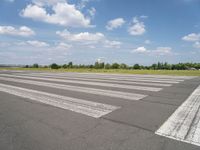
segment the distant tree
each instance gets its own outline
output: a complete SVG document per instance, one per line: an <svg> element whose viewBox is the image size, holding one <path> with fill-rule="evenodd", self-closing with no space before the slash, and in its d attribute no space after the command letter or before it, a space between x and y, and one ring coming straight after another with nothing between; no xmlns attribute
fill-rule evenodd
<svg viewBox="0 0 200 150"><path fill-rule="evenodd" d="M127 69L129 67L125 64L124 63L120 64L120 69Z"/></svg>
<svg viewBox="0 0 200 150"><path fill-rule="evenodd" d="M140 69L146 69L146 67L142 65L140 65Z"/></svg>
<svg viewBox="0 0 200 150"><path fill-rule="evenodd" d="M110 69L111 67L112 66L108 63L106 64L105 65L105 69Z"/></svg>
<svg viewBox="0 0 200 150"><path fill-rule="evenodd" d="M59 65L58 65L55 63L54 63L50 65L50 68L53 69L59 69L60 68Z"/></svg>
<svg viewBox="0 0 200 150"><path fill-rule="evenodd" d="M36 62L35 65L34 63L32 67L35 68L39 68L39 66Z"/></svg>
<svg viewBox="0 0 200 150"><path fill-rule="evenodd" d="M60 67L65 68L89 68L104 69L102 68L109 69L143 69L152 70L150 69L157 70L159 69L164 70L183 70L190 69L188 70L200 69L200 63L183 63L173 64L169 64L166 62L160 62L153 64L149 66L145 66L137 64L133 65L134 66L129 66L124 63L120 64L117 63L109 64L110 63L104 64L104 62L100 62L96 61L94 65L86 65L82 64L76 65L75 63L75 65L71 62L67 63L69 64L65 64L61 66L60 66L55 63L54 63L49 66L39 66L37 63L32 65L33 66L29 66L27 65L22 67L29 68L27 67L39 68L37 67L42 67L46 68L49 67L53 69L59 69Z"/></svg>
<svg viewBox="0 0 200 150"><path fill-rule="evenodd" d="M164 69L169 70L171 70L171 65L166 62L164 64Z"/></svg>
<svg viewBox="0 0 200 150"><path fill-rule="evenodd" d="M195 63L194 66L195 67L193 68L200 69L200 63Z"/></svg>
<svg viewBox="0 0 200 150"><path fill-rule="evenodd" d="M151 66L144 66L144 69L150 70L151 68Z"/></svg>
<svg viewBox="0 0 200 150"><path fill-rule="evenodd" d="M176 64L176 69L179 70L185 70L189 68L189 67L186 66L186 64L180 63L178 64Z"/></svg>
<svg viewBox="0 0 200 150"><path fill-rule="evenodd" d="M87 67L83 64L81 64L80 63L79 68L85 68Z"/></svg>
<svg viewBox="0 0 200 150"><path fill-rule="evenodd" d="M99 69L99 62L95 62L94 67L95 69Z"/></svg>
<svg viewBox="0 0 200 150"><path fill-rule="evenodd" d="M117 63L113 63L111 66L112 69L119 69L119 66L121 66Z"/></svg>
<svg viewBox="0 0 200 150"><path fill-rule="evenodd" d="M140 69L140 65L139 64L135 64L133 67L133 69Z"/></svg>
<svg viewBox="0 0 200 150"><path fill-rule="evenodd" d="M152 64L151 67L151 69L156 70L157 68L157 64Z"/></svg>
<svg viewBox="0 0 200 150"><path fill-rule="evenodd" d="M174 64L172 64L171 67L172 70L176 70L176 65Z"/></svg>
<svg viewBox="0 0 200 150"><path fill-rule="evenodd" d="M99 64L99 69L103 69L105 66L104 62L100 63Z"/></svg>
<svg viewBox="0 0 200 150"><path fill-rule="evenodd" d="M25 68L29 68L29 65L25 65Z"/></svg>
<svg viewBox="0 0 200 150"><path fill-rule="evenodd" d="M61 67L65 69L69 67L68 66L67 64L63 64L65 65L61 65L63 66Z"/></svg>
<svg viewBox="0 0 200 150"><path fill-rule="evenodd" d="M90 69L94 68L94 65L88 65L88 68L92 68Z"/></svg>
<svg viewBox="0 0 200 150"><path fill-rule="evenodd" d="M159 61L158 63L157 65L157 69L160 69L158 70L162 69L162 65Z"/></svg>
<svg viewBox="0 0 200 150"><path fill-rule="evenodd" d="M73 62L69 62L68 65L69 68L73 68Z"/></svg>

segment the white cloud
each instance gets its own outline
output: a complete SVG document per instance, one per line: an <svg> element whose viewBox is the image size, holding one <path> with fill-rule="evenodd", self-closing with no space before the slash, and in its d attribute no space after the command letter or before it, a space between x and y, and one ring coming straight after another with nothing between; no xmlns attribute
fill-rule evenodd
<svg viewBox="0 0 200 150"><path fill-rule="evenodd" d="M89 45L88 48L93 49L97 48L93 45Z"/></svg>
<svg viewBox="0 0 200 150"><path fill-rule="evenodd" d="M101 63L105 62L105 59L107 58L103 57L100 57L95 60L99 63Z"/></svg>
<svg viewBox="0 0 200 150"><path fill-rule="evenodd" d="M46 47L36 47L31 45L26 42L28 41L17 41L13 42L8 42L11 44L6 49L2 49L2 51L0 51L0 62L3 63L13 63L13 64L17 62L18 63L27 64L32 64L36 62L40 64L49 64L54 62L59 63L67 62L66 61L66 60L69 54L70 56L70 50L69 52L70 45L69 45L66 43L52 43L50 46ZM49 59L52 58L51 60Z"/></svg>
<svg viewBox="0 0 200 150"><path fill-rule="evenodd" d="M200 41L200 34L192 33L187 35L183 37L182 36L182 40L192 42Z"/></svg>
<svg viewBox="0 0 200 150"><path fill-rule="evenodd" d="M26 43L32 46L39 47L48 47L50 45L45 42L34 40L32 41L27 41Z"/></svg>
<svg viewBox="0 0 200 150"><path fill-rule="evenodd" d="M81 10L82 9L86 7L87 3L88 3L93 0L80 0L80 1L77 5L76 7Z"/></svg>
<svg viewBox="0 0 200 150"><path fill-rule="evenodd" d="M55 0L51 0L51 1L46 0L40 1L42 0L35 0L37 1L33 4L30 4L26 6L26 8L22 10L20 14L21 16L26 18L30 18L34 20L40 21L52 24L56 24L64 26L73 27L91 27L90 23L90 19L84 16L84 14L77 9L76 9L75 5L71 4L69 4L66 2L56 2ZM50 14L46 9L46 7L45 7L47 4L51 6L48 6L52 9L53 13Z"/></svg>
<svg viewBox="0 0 200 150"><path fill-rule="evenodd" d="M157 49L151 52L155 53L159 55L168 55L172 54L172 48L170 47L157 47Z"/></svg>
<svg viewBox="0 0 200 150"><path fill-rule="evenodd" d="M117 41L115 41L105 40L104 45L104 47L109 48L120 48L122 44L121 42Z"/></svg>
<svg viewBox="0 0 200 150"><path fill-rule="evenodd" d="M96 13L96 9L93 7L91 7L91 8L87 10L89 14L93 19Z"/></svg>
<svg viewBox="0 0 200 150"><path fill-rule="evenodd" d="M66 49L67 50L71 48L73 46L71 45L66 43L60 42L56 47L56 49Z"/></svg>
<svg viewBox="0 0 200 150"><path fill-rule="evenodd" d="M106 29L108 30L112 30L120 27L125 23L125 20L122 18L118 18L108 21L107 26L106 24Z"/></svg>
<svg viewBox="0 0 200 150"><path fill-rule="evenodd" d="M131 53L145 54L154 55L173 55L172 50L172 48L170 47L158 47L154 50L149 50L142 46L143 47L139 47L131 51Z"/></svg>
<svg viewBox="0 0 200 150"><path fill-rule="evenodd" d="M21 41L13 43L13 45L20 46L24 46L39 47L47 47L51 46L47 43L42 41L34 40L30 40L26 41Z"/></svg>
<svg viewBox="0 0 200 150"><path fill-rule="evenodd" d="M83 42L92 43L96 43L100 41L104 40L105 37L104 34L98 32L96 33L83 32L75 34L70 33L68 30L63 30L65 31L57 31L56 34L57 34L66 40L76 42Z"/></svg>
<svg viewBox="0 0 200 150"><path fill-rule="evenodd" d="M11 43L7 42L0 42L0 47L7 47L11 45Z"/></svg>
<svg viewBox="0 0 200 150"><path fill-rule="evenodd" d="M194 43L193 46L193 47L198 48L200 48L200 42L198 41Z"/></svg>
<svg viewBox="0 0 200 150"><path fill-rule="evenodd" d="M15 27L11 26L0 26L0 34L10 35L19 36L23 36L27 37L28 36L35 35L35 32L31 29L30 28L25 26L21 26L20 28L16 29Z"/></svg>
<svg viewBox="0 0 200 150"><path fill-rule="evenodd" d="M29 5L24 9L22 10L21 15L21 16L34 19L35 20L39 20L48 21L45 19L47 19L49 15L47 13L45 9L39 6L35 5Z"/></svg>
<svg viewBox="0 0 200 150"><path fill-rule="evenodd" d="M149 17L145 15L141 15L140 17L141 19L145 19Z"/></svg>
<svg viewBox="0 0 200 150"><path fill-rule="evenodd" d="M33 3L39 6L50 5L55 5L57 3L64 3L67 1L65 0L32 0Z"/></svg>
<svg viewBox="0 0 200 150"><path fill-rule="evenodd" d="M131 51L133 53L148 53L150 51L148 50L144 47L139 47Z"/></svg>
<svg viewBox="0 0 200 150"><path fill-rule="evenodd" d="M139 21L137 17L134 17L132 23L132 24L128 29L129 34L132 35L143 35L144 34L146 30L145 27L144 22L140 21Z"/></svg>
<svg viewBox="0 0 200 150"><path fill-rule="evenodd" d="M119 41L109 40L105 37L103 33L98 32L94 33L85 32L77 33L71 33L67 30L63 30L65 31L57 31L56 34L58 35L68 42L72 42L76 44L82 45L82 46L84 45L88 47L93 49L98 47L111 48L121 48L119 47L123 44Z"/></svg>
<svg viewBox="0 0 200 150"><path fill-rule="evenodd" d="M192 46L195 48L200 48L200 33L191 33L187 35L183 37L182 36L182 40L189 42L192 42L194 44Z"/></svg>

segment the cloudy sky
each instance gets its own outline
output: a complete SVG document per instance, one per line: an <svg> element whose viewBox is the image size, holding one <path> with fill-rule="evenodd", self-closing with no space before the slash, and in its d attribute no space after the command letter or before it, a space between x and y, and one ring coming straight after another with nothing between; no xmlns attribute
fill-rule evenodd
<svg viewBox="0 0 200 150"><path fill-rule="evenodd" d="M114 62L131 64L138 63L148 65L155 62L162 61L166 61L170 63L187 62L200 62L200 0L0 0L0 64L31 64L35 63L44 64L57 63L62 64L71 61L77 64L88 64L93 63L99 59L106 62L112 63Z"/></svg>

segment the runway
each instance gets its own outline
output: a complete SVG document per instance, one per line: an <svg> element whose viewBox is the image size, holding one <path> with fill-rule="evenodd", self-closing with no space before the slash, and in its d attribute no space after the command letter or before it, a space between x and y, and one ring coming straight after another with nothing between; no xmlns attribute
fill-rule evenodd
<svg viewBox="0 0 200 150"><path fill-rule="evenodd" d="M8 150L12 149L17 150L46 150L81 150L85 149L90 150L106 150L110 149L121 150L164 150L168 150L172 149L181 150L195 150L200 148L200 77L156 75L136 75L114 74L88 73L57 73L45 72L23 71L16 71L2 70L0 73L0 149L4 150Z"/></svg>

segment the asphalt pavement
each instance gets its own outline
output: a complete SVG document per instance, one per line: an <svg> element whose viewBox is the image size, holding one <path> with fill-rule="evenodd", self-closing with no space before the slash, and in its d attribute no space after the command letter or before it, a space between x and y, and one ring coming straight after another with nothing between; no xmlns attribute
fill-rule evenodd
<svg viewBox="0 0 200 150"><path fill-rule="evenodd" d="M0 150L200 150L200 77L178 76L156 75L136 75L114 74L90 73L58 73L27 71L16 71L2 70L0 73Z"/></svg>

